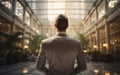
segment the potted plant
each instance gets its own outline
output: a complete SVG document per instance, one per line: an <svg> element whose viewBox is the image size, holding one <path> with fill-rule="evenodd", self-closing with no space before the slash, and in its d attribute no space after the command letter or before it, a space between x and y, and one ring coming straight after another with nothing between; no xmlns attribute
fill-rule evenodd
<svg viewBox="0 0 120 75"><path fill-rule="evenodd" d="M89 41L82 33L78 33L78 38L80 41L82 45L84 51L85 50L90 50L90 49L89 45L88 47Z"/></svg>

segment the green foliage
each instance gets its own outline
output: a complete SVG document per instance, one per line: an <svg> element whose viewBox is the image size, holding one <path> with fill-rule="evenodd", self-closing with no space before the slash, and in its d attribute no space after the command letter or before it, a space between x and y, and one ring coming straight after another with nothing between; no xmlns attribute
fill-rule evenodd
<svg viewBox="0 0 120 75"><path fill-rule="evenodd" d="M10 45L12 43L16 41L22 40L18 37L24 33L18 32L17 32L15 33L11 36L9 38L6 42L6 44Z"/></svg>
<svg viewBox="0 0 120 75"><path fill-rule="evenodd" d="M39 48L40 46L40 45L42 38L40 35L36 35L35 37L34 35L34 38L32 42L32 44L33 44L35 48Z"/></svg>
<svg viewBox="0 0 120 75"><path fill-rule="evenodd" d="M9 36L8 40L5 42L4 43L6 47L6 50L11 50L20 49L22 49L18 47L13 43L18 43L23 41L23 38L20 38L18 37L24 33L18 32L14 33L13 35Z"/></svg>
<svg viewBox="0 0 120 75"><path fill-rule="evenodd" d="M32 40L30 40L29 46L32 51L33 54L36 54L36 49L37 51L40 47L40 45L42 40L42 36L38 35L37 35L35 36L34 36Z"/></svg>
<svg viewBox="0 0 120 75"><path fill-rule="evenodd" d="M78 34L78 38L80 41L83 47L83 48L88 49L89 47L88 48L89 40L86 38L85 37L83 34L79 33Z"/></svg>

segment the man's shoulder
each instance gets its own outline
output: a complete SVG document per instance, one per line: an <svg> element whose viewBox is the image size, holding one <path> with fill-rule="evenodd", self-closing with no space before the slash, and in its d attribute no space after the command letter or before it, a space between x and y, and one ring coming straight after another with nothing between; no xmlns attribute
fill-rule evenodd
<svg viewBox="0 0 120 75"><path fill-rule="evenodd" d="M54 37L56 36L52 36L52 37L47 38L43 40L42 39L42 43L46 43L51 41L56 38Z"/></svg>
<svg viewBox="0 0 120 75"><path fill-rule="evenodd" d="M59 41L60 39L60 42L63 38L64 41L67 40L65 41L70 41L75 43L80 44L80 41L76 39L69 37L69 36L62 38L56 37L58 36L54 36L50 37L46 39L42 40L42 43L50 43L54 41Z"/></svg>
<svg viewBox="0 0 120 75"><path fill-rule="evenodd" d="M80 44L80 40L69 37L67 37L68 40L75 43Z"/></svg>
<svg viewBox="0 0 120 75"><path fill-rule="evenodd" d="M66 37L69 39L76 42L80 42L80 40L69 37Z"/></svg>

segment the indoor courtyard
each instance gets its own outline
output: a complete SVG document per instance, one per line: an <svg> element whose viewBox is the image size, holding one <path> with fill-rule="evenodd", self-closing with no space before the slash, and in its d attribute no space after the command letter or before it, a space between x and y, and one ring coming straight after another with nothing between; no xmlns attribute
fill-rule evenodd
<svg viewBox="0 0 120 75"><path fill-rule="evenodd" d="M66 15L68 17L69 25L68 29L66 30L66 34L70 37L81 42L83 50L83 51L87 65L87 69L84 71L77 74L78 75L120 75L120 0L0 0L0 75L46 75L42 72L37 70L36 68L36 64L38 57L38 55L41 51L41 44L42 40L46 39L55 35L56 35L57 31L55 27L55 23L56 17L60 14ZM49 68L49 66L48 61L45 66ZM74 65L75 67L76 65L76 61ZM65 62L68 63L70 62Z"/></svg>

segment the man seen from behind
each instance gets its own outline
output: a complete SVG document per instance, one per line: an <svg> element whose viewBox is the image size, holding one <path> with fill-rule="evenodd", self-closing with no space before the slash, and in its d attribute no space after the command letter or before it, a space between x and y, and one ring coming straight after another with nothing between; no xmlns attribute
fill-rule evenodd
<svg viewBox="0 0 120 75"><path fill-rule="evenodd" d="M86 64L84 55L82 49L81 44L80 42L73 39L67 36L66 31L66 30L68 27L68 18L64 15L60 14L56 19L55 24L56 30L57 28L57 33L56 35L42 41L41 48L41 52L39 54L37 63L36 68L40 71L46 73L48 75L76 75L76 74L85 70L86 70ZM49 68L47 68L45 67L46 61L47 59L49 66ZM75 68L74 65L75 64L77 64L77 65ZM75 59L77 62L75 63Z"/></svg>

